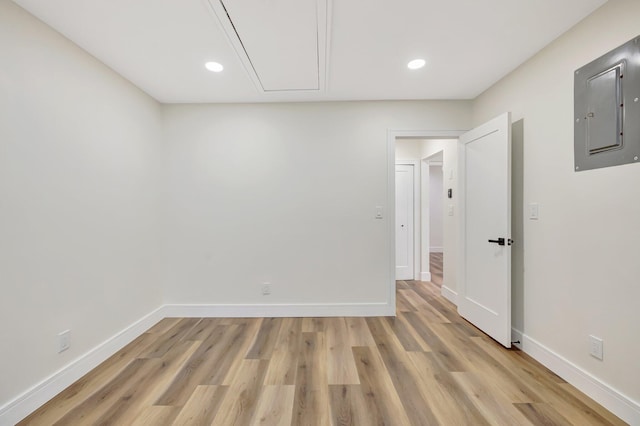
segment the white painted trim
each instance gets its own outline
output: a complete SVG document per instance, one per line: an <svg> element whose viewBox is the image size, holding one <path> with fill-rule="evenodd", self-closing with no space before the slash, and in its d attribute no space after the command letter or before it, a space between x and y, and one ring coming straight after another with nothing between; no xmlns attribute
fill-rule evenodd
<svg viewBox="0 0 640 426"><path fill-rule="evenodd" d="M420 281L422 281L426 282L431 281L432 276L431 275L430 271L425 271L427 272L421 272L420 277Z"/></svg>
<svg viewBox="0 0 640 426"><path fill-rule="evenodd" d="M387 248L386 252L388 261L388 304L394 307L395 314L396 296L396 282L395 278L396 272L395 268L396 264L395 257L395 141L396 137L393 131L388 130L387 135L387 198L386 202L387 232Z"/></svg>
<svg viewBox="0 0 640 426"><path fill-rule="evenodd" d="M82 377L143 333L163 318L164 307L160 307L153 311L87 352L51 375L27 390L0 408L0 425L12 425L20 421L73 383Z"/></svg>
<svg viewBox="0 0 640 426"><path fill-rule="evenodd" d="M443 253L443 247L430 247L430 253Z"/></svg>
<svg viewBox="0 0 640 426"><path fill-rule="evenodd" d="M188 317L192 318L203 317L229 318L240 317L356 317L379 316L395 316L395 307L386 303L339 303L335 304L222 304L218 305L212 304L207 305L199 304L181 304L165 305L164 310L165 317Z"/></svg>
<svg viewBox="0 0 640 426"><path fill-rule="evenodd" d="M640 403L633 400L610 386L580 367L563 357L529 336L518 330L512 329L512 340L520 340L522 350L582 392L590 397L626 422L632 425L640 425Z"/></svg>
<svg viewBox="0 0 640 426"><path fill-rule="evenodd" d="M428 158L421 158L421 194L423 202L420 209L420 216L421 226L420 243L421 255L420 266L422 271L428 272L430 278L426 281L431 281L431 274L430 270L431 266L430 261L430 254L429 245L431 229L430 224L431 207L430 188L430 167Z"/></svg>
<svg viewBox="0 0 640 426"><path fill-rule="evenodd" d="M441 290L441 295L451 302L455 305L457 306L457 301L458 293L448 287L444 285L442 285Z"/></svg>
<svg viewBox="0 0 640 426"><path fill-rule="evenodd" d="M421 129L415 130L410 130L388 129L388 135L393 135L392 139L394 143L396 138L423 139L455 139L468 131L466 130L429 130Z"/></svg>

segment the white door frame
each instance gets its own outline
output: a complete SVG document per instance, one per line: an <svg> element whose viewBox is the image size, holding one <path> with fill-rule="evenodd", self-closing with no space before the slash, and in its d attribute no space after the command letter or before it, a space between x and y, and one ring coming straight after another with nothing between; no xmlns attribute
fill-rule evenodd
<svg viewBox="0 0 640 426"><path fill-rule="evenodd" d="M430 186L430 167L433 165L443 165L443 161L431 160L430 158L444 151L439 151L421 160L421 194L422 198L429 207L424 209L424 206L420 209L421 227L420 241L421 245L421 256L420 281L431 281L430 260L430 252L431 254L430 241L431 230L430 219L432 210L431 207L431 198L432 196Z"/></svg>
<svg viewBox="0 0 640 426"><path fill-rule="evenodd" d="M418 220L420 217L421 202L420 167L420 160L407 160L395 159L395 165L408 165L413 166L413 172L414 192L413 199L414 203L413 224L413 235L414 245L413 250L414 264L413 279L419 279L421 266L420 261L420 221ZM394 207L395 205L395 191L394 193ZM394 208L394 222L395 220L395 206ZM395 180L394 182L394 192L395 190ZM395 236L394 238L394 245L395 243Z"/></svg>
<svg viewBox="0 0 640 426"><path fill-rule="evenodd" d="M465 130L409 130L387 129L387 200L386 204L388 207L387 222L388 272L388 297L389 315L395 316L396 312L396 295L395 272L395 166L396 162L395 155L395 144L396 138L431 139L451 139L458 138L467 131Z"/></svg>

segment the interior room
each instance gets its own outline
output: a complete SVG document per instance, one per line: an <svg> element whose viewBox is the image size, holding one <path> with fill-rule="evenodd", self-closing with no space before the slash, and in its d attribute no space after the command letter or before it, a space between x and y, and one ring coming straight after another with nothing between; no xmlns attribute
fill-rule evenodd
<svg viewBox="0 0 640 426"><path fill-rule="evenodd" d="M474 344L454 343L451 357L492 368L478 353L491 354L509 375L524 374L520 362L525 358L531 374L560 389L530 400L520 394L504 411L491 408L495 401L511 401L504 391L484 392L481 370L469 380L454 366L429 386L466 391L469 408L488 424L540 424L545 416L559 424L640 424L640 318L637 307L640 296L640 168L637 151L625 164L579 168L574 144L584 116L576 114L577 71L626 43L640 45L640 2L634 0L452 1L379 2L319 0L270 2L218 0L100 2L81 0L0 0L0 321L0 425L56 423L83 403L67 395L55 402L55 416L39 423L31 415L68 387L82 397L83 377L98 386L117 366L154 372L165 353L183 366L197 349L199 325L216 334L243 355L224 369L248 382L265 377L252 399L256 409L234 424L257 424L282 402L295 424L305 424L304 397L311 398L318 376L309 373L306 384L276 373L261 347L277 354L277 344L254 336L281 336L296 329L309 352L300 349L296 378L309 364L339 356L351 370L328 372L320 396L326 400L317 424L337 424L343 406L356 424L389 404L402 408L401 424L421 424L413 416L431 395L425 390L401 389L379 402L377 389L392 389L396 379L427 388L429 365L445 365L425 324L435 320L434 332L466 333ZM481 242L498 254L508 275L501 342L464 316L463 302L471 287L469 228L474 184L469 165L478 158L464 150L470 134L503 116L510 182L507 186L509 232L499 245ZM413 190L408 275L397 281L396 164L399 160L411 166ZM115 415L137 403L148 410L121 424L156 424L151 419L179 421L188 396L180 394L180 404L163 404L159 394L124 395L100 416ZM631 73L640 62L638 54L622 62L624 98L624 127L640 123L640 87ZM223 376L200 396L216 401L218 424L226 424L241 392ZM160 348L153 336L171 334L180 331L182 353ZM147 358L120 365L115 358L145 343ZM387 359L397 348L403 373L394 374ZM616 146L626 153L640 143L627 136ZM440 283L432 270L432 253L441 254ZM383 379L372 379L370 365L391 369ZM426 206L439 203L440 223L432 222ZM346 348L335 343L336 332L351 339ZM432 201L429 188L440 188L441 198ZM493 169L498 163L480 161L479 169ZM432 424L447 422L436 409Z"/></svg>

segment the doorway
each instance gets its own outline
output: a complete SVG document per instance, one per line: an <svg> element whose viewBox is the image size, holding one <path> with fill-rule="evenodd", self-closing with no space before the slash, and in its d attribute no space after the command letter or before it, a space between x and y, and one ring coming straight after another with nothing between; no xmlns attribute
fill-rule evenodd
<svg viewBox="0 0 640 426"><path fill-rule="evenodd" d="M419 131L415 132L397 131L389 134L389 156L393 161L393 176L395 180L395 168L396 164L413 162L416 166L416 185L418 205L414 223L414 251L416 260L414 280L431 281L435 278L442 287L442 294L455 303L455 258L457 231L456 216L445 216L449 207L451 212L455 212L455 197L449 201L445 198L446 189L451 188L455 191L457 168L457 136L464 132L441 132ZM439 260L446 256L446 251L452 252L451 257L444 261L444 265ZM432 252L437 257L432 276ZM431 187L430 171L433 167L434 176L433 189ZM397 245L395 226L393 226L391 236ZM391 280L390 292L395 290L395 276ZM395 215L389 220L391 225L396 225ZM393 273L397 264L394 258ZM449 226L445 229L445 220ZM393 183L392 189L396 189Z"/></svg>

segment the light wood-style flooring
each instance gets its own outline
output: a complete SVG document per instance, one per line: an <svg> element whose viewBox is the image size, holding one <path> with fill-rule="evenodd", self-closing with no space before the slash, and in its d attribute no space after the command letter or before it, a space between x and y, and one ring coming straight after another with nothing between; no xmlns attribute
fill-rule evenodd
<svg viewBox="0 0 640 426"><path fill-rule="evenodd" d="M443 283L443 253L430 253L430 262L431 282L438 287L441 287Z"/></svg>
<svg viewBox="0 0 640 426"><path fill-rule="evenodd" d="M624 423L519 350L506 350L458 316L454 306L440 296L438 287L431 283L399 281L397 285L397 318L172 318L163 320L23 421L21 425L347 425L617 425Z"/></svg>

